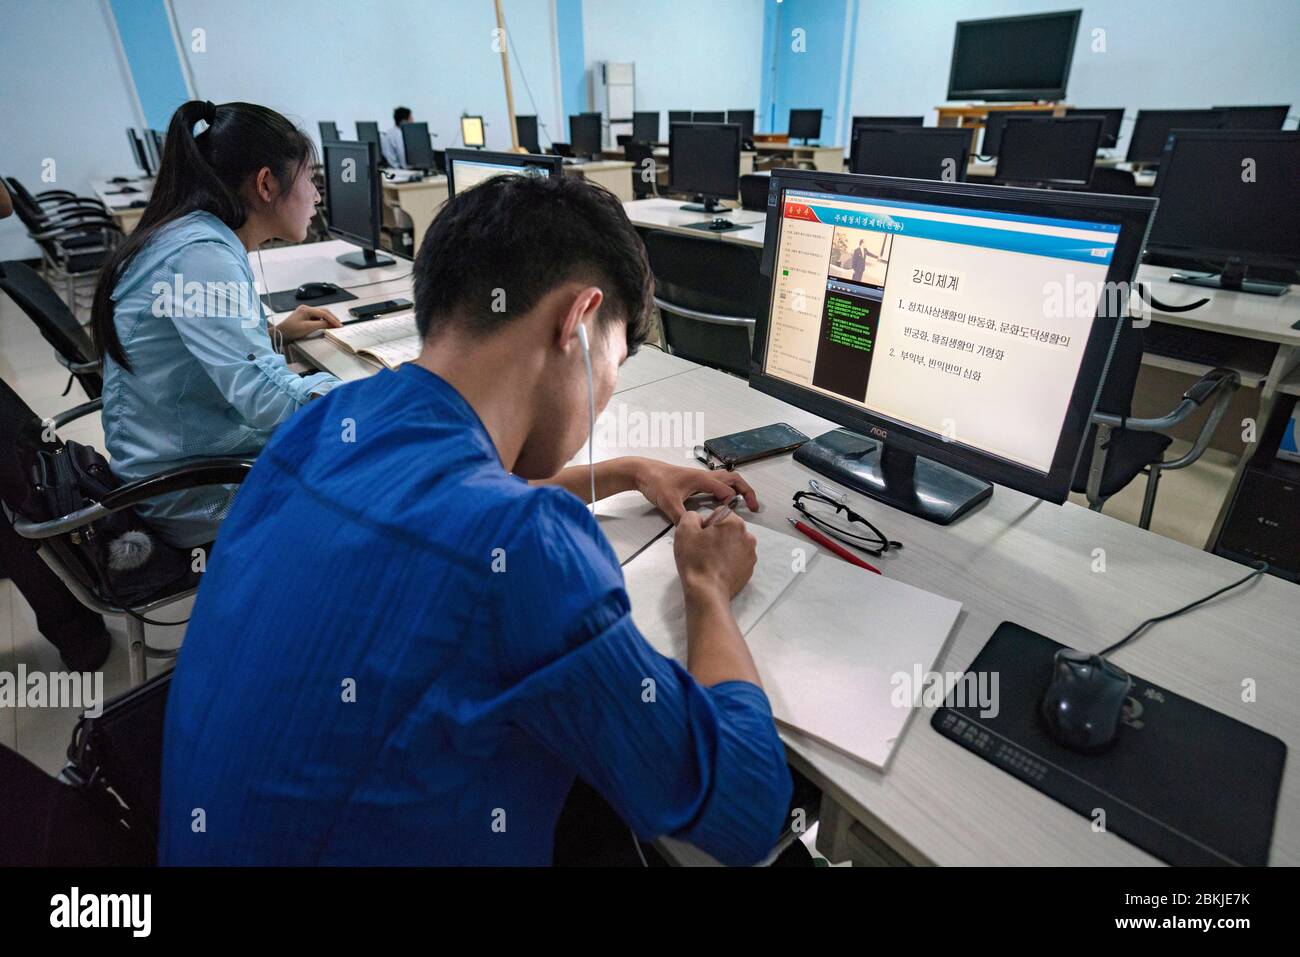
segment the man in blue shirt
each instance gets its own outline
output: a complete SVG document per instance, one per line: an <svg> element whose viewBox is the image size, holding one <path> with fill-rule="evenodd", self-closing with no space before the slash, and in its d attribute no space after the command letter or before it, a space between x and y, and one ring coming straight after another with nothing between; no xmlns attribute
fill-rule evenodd
<svg viewBox="0 0 1300 957"><path fill-rule="evenodd" d="M597 411L611 398L620 364L648 333L653 283L641 242L614 196L579 179L508 176L490 180L451 199L428 230L414 268L416 315L425 346L417 362L335 390L281 425L242 488L216 542L169 693L164 752L160 861L165 864L549 864L561 806L577 778L598 792L642 840L673 834L733 865L763 859L782 831L792 786L767 700L729 604L755 567L755 542L736 515L707 528L682 502L701 490L723 500L739 490L756 507L752 490L739 477L627 458L603 462L596 469L597 497L638 488L676 522L675 551L686 603L689 653L687 669L653 651L633 625L618 561L583 501L590 494L588 469L560 469L587 442L589 387L582 344L585 335Z"/></svg>

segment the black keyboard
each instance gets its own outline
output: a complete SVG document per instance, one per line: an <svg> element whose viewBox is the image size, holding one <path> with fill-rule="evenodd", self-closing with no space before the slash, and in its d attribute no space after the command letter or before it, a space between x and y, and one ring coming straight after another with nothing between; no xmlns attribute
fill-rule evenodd
<svg viewBox="0 0 1300 957"><path fill-rule="evenodd" d="M1192 328L1154 320L1145 331L1145 352L1208 366L1250 370L1266 372L1274 359L1278 345L1274 343L1227 334Z"/></svg>

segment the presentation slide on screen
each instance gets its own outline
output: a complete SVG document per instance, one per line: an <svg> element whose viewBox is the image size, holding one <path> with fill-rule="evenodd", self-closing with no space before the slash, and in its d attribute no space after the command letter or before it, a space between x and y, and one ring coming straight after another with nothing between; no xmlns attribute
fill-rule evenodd
<svg viewBox="0 0 1300 957"><path fill-rule="evenodd" d="M1044 472L1049 469L1095 315L1051 306L1082 283L1104 283L1118 233L1113 225L787 192L774 279L775 290L766 361L766 372L890 418Z"/></svg>

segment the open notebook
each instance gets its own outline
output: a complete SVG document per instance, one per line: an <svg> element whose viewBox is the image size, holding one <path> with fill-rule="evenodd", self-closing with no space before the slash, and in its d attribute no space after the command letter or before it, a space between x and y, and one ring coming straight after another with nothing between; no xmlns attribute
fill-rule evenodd
<svg viewBox="0 0 1300 957"><path fill-rule="evenodd" d="M413 312L404 312L326 330L324 335L343 349L392 369L417 358L421 349L421 341L417 331Z"/></svg>
<svg viewBox="0 0 1300 957"><path fill-rule="evenodd" d="M911 689L917 674L930 674L962 607L959 603L864 570L817 550L813 543L749 523L757 541L758 560L753 579L733 600L733 610L751 651L777 722L883 771L915 708L920 689ZM635 625L654 648L686 664L685 607L676 571L670 531L623 567Z"/></svg>

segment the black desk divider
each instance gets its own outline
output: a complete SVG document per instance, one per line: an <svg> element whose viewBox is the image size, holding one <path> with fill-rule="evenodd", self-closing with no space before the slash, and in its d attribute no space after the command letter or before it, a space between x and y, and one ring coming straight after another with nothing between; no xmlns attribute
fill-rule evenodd
<svg viewBox="0 0 1300 957"><path fill-rule="evenodd" d="M936 731L1090 820L1078 825L1088 828L1097 808L1105 811L1105 828L1168 863L1179 865L1266 865L1287 748L1281 740L1131 674L1134 683L1117 741L1100 755L1084 755L1066 748L1047 736L1038 711L1050 679L1053 656L1063 645L1010 622L1002 623L968 669L974 674L998 674L997 715L981 718L981 705L956 706L963 683L958 681L930 722ZM1178 654L1176 627L1163 636Z"/></svg>

